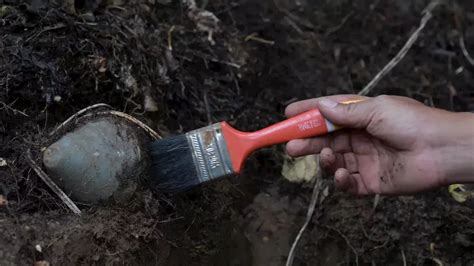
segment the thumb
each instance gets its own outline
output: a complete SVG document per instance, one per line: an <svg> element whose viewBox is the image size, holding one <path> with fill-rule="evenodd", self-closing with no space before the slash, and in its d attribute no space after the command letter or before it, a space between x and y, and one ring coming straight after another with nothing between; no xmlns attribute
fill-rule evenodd
<svg viewBox="0 0 474 266"><path fill-rule="evenodd" d="M373 99L369 99L364 101L354 103L342 104L344 103L339 103L329 98L322 98L318 105L320 111L325 118L334 124L340 126L352 128L366 128L369 124L374 116L378 111L378 107Z"/></svg>

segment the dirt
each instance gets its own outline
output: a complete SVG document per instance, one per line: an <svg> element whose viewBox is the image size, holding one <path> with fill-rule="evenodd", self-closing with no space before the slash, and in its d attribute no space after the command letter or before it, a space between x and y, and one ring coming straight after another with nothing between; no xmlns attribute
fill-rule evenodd
<svg viewBox="0 0 474 266"><path fill-rule="evenodd" d="M144 185L127 204L93 206L78 203L84 215L76 218L37 175L24 158L28 149L40 164L40 152L50 140L49 133L67 118L86 106L102 102L139 119L164 136L179 134L223 119L242 130L255 130L283 119L285 105L301 99L339 93L357 93L398 51L415 28L428 1L309 1L305 0L245 1L220 0L198 2L220 19L213 34L214 45L188 15L186 5L178 1L94 1L0 0L0 158L5 160L0 169L0 265L30 265L40 261L56 265L284 265L291 243L304 220L312 188L286 182L280 174L284 151L281 145L259 151L247 161L243 175L216 182L176 196L154 194ZM474 261L474 226L472 202L458 203L451 198L446 188L414 196L381 197L374 208L374 197L357 198L334 190L331 181L326 179L329 195L317 208L311 222L298 247L294 265L436 265L440 262L451 265L471 265ZM458 42L460 34L464 37L467 51L474 51L474 5L466 1L446 1L446 5L438 8L417 42L401 63L372 91L371 95L392 94L409 96L427 104L454 111L474 111L473 67L465 57Z"/></svg>

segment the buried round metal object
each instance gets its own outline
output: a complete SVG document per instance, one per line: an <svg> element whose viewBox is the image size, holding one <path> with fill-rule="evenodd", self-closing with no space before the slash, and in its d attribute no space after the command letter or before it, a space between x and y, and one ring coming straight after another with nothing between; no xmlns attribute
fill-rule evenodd
<svg viewBox="0 0 474 266"><path fill-rule="evenodd" d="M101 117L86 123L62 137L45 150L43 156L43 162L48 172L52 178L71 198L80 202L89 203L108 202L112 200L116 202L122 202L128 200L133 194L146 168L146 156L140 140L141 136L134 127L123 121L109 117Z"/></svg>

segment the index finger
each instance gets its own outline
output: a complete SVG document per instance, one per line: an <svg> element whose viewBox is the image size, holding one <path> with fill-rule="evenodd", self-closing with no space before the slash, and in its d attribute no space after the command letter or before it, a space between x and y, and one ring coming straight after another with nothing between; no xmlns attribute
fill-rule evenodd
<svg viewBox="0 0 474 266"><path fill-rule="evenodd" d="M356 95L354 94L341 94L343 95L338 95L328 96L310 99L299 101L291 104L287 106L285 110L285 114L287 117L291 117L304 112L318 107L318 103L324 98L327 98L333 100L337 102L341 102L351 100L360 100L367 99L368 97Z"/></svg>

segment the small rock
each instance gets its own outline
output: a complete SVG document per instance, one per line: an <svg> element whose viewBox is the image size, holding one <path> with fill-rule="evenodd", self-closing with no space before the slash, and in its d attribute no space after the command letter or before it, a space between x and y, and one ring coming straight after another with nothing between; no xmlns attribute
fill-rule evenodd
<svg viewBox="0 0 474 266"><path fill-rule="evenodd" d="M132 66L123 66L121 69L121 80L122 80L124 84L125 90L133 92L135 96L139 91L138 88L138 83L136 79L133 76L131 72L131 70Z"/></svg>
<svg viewBox="0 0 474 266"><path fill-rule="evenodd" d="M41 261L37 261L35 262L35 266L50 266L50 263L47 261L43 260Z"/></svg>
<svg viewBox="0 0 474 266"><path fill-rule="evenodd" d="M0 157L0 167L7 166L7 161L3 158Z"/></svg>
<svg viewBox="0 0 474 266"><path fill-rule="evenodd" d="M144 107L145 111L150 112L154 112L158 111L158 106L153 98L149 95L145 95L144 100Z"/></svg>
<svg viewBox="0 0 474 266"><path fill-rule="evenodd" d="M394 240L399 240L401 236L400 233L394 230L389 230L388 235Z"/></svg>
<svg viewBox="0 0 474 266"><path fill-rule="evenodd" d="M457 244L461 245L465 247L470 247L474 245L473 241L471 239L470 240L468 235L460 233L457 233L455 236L455 240L456 244Z"/></svg>
<svg viewBox="0 0 474 266"><path fill-rule="evenodd" d="M5 196L1 195L0 196L0 207L7 206L8 204L8 202Z"/></svg>
<svg viewBox="0 0 474 266"><path fill-rule="evenodd" d="M174 57L171 51L167 49L165 52L165 61L167 66L170 71L175 71L179 68L179 64Z"/></svg>
<svg viewBox="0 0 474 266"><path fill-rule="evenodd" d="M80 14L80 17L86 21L89 22L95 22L96 20L95 16L92 11L87 11L87 12Z"/></svg>
<svg viewBox="0 0 474 266"><path fill-rule="evenodd" d="M103 73L107 71L107 62L106 58L100 58L98 62L99 64L98 63L99 68L98 66L98 71L101 73Z"/></svg>

